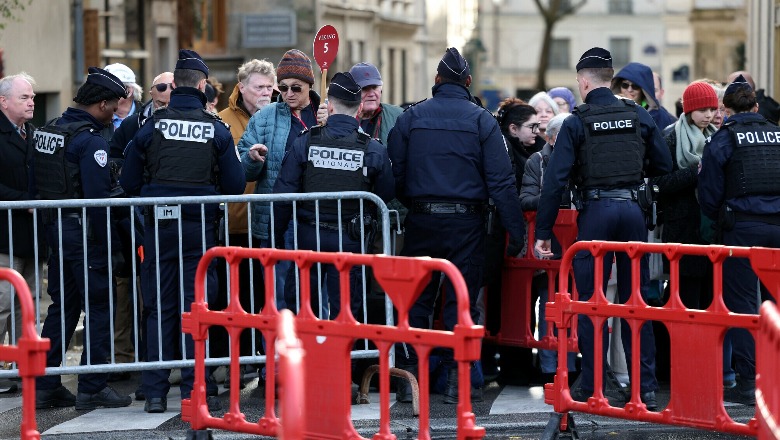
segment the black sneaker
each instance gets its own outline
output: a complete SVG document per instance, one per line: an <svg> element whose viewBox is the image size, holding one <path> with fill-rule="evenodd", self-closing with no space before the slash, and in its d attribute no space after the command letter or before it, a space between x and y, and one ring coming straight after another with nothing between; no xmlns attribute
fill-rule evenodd
<svg viewBox="0 0 780 440"><path fill-rule="evenodd" d="M135 397L135 400L140 401L144 401L145 399L145 394L142 387L139 385L137 389L136 389L134 393Z"/></svg>
<svg viewBox="0 0 780 440"><path fill-rule="evenodd" d="M219 397L215 396L207 396L207 403L209 412L214 413L214 412L218 412L222 410L222 406Z"/></svg>
<svg viewBox="0 0 780 440"><path fill-rule="evenodd" d="M15 393L18 389L17 383L9 379L0 379L0 393Z"/></svg>
<svg viewBox="0 0 780 440"><path fill-rule="evenodd" d="M755 380L744 380L740 378L736 382L736 386L730 389L724 390L724 401L738 403L750 406L755 406Z"/></svg>
<svg viewBox="0 0 780 440"><path fill-rule="evenodd" d="M129 406L132 402L132 398L129 396L120 396L114 389L107 385L103 390L93 394L79 392L76 399L75 406L75 410L91 410L99 407L116 408Z"/></svg>
<svg viewBox="0 0 780 440"><path fill-rule="evenodd" d="M585 391L581 388L570 389L571 398L576 401L587 403L589 398L593 396L593 392L589 391ZM626 402L625 398L621 396L613 395L609 393L604 393L609 405L615 407L621 408L625 406ZM654 392L653 395L654 398Z"/></svg>
<svg viewBox="0 0 780 440"><path fill-rule="evenodd" d="M147 399L144 405L144 411L148 413L164 413L167 409L167 399L164 397L158 397L152 398Z"/></svg>
<svg viewBox="0 0 780 440"><path fill-rule="evenodd" d="M648 411L657 411L658 407L655 392L653 391L649 391L641 394L641 400L645 405Z"/></svg>
<svg viewBox="0 0 780 440"><path fill-rule="evenodd" d="M52 408L57 407L69 407L74 406L76 402L76 397L68 389L61 385L59 387L51 390L36 389L36 409Z"/></svg>

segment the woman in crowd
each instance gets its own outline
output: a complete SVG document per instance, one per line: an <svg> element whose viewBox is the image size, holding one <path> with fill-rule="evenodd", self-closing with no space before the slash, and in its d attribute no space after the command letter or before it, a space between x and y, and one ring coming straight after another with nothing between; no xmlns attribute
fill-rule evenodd
<svg viewBox="0 0 780 440"><path fill-rule="evenodd" d="M556 87L548 90L548 95L555 101L558 106L561 113L571 113L576 106L576 100L572 91L565 87Z"/></svg>
<svg viewBox="0 0 780 440"><path fill-rule="evenodd" d="M557 103L546 92L542 91L533 96L527 103L536 110L539 126L538 132L535 141L535 147L533 152L541 150L546 142L544 135L548 123L553 117L559 113L559 108Z"/></svg>

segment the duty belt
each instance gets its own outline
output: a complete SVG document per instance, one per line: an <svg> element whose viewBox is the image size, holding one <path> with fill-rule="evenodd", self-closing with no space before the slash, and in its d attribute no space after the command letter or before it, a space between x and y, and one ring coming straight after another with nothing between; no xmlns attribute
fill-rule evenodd
<svg viewBox="0 0 780 440"><path fill-rule="evenodd" d="M637 201L637 191L629 189L614 189L610 190L596 189L586 190L582 192L584 201L598 200L602 199L623 200L630 200Z"/></svg>
<svg viewBox="0 0 780 440"><path fill-rule="evenodd" d="M777 226L780 225L780 214L757 214L738 212L734 211L735 221L745 221L760 222Z"/></svg>
<svg viewBox="0 0 780 440"><path fill-rule="evenodd" d="M319 224L313 220L304 220L301 222L307 224L316 228L331 230L337 231L341 229L337 223L329 223L320 221Z"/></svg>
<svg viewBox="0 0 780 440"><path fill-rule="evenodd" d="M427 214L482 214L484 210L484 205L478 204L445 203L434 202L432 203L422 202L413 202L412 210L414 213Z"/></svg>

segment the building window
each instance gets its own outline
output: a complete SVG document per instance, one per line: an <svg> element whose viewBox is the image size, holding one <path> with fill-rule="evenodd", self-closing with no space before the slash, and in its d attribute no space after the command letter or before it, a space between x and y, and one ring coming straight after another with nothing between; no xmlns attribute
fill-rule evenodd
<svg viewBox="0 0 780 440"><path fill-rule="evenodd" d="M626 66L631 60L631 55L630 50L631 42L630 38L610 38L610 43L609 50L613 59L613 66L618 67Z"/></svg>
<svg viewBox="0 0 780 440"><path fill-rule="evenodd" d="M553 38L550 45L549 62L549 68L554 69L570 69L570 40L566 38L559 39Z"/></svg>
<svg viewBox="0 0 780 440"><path fill-rule="evenodd" d="M196 0L194 13L195 17L194 38L193 46L197 52L211 53L224 51L226 44L226 0Z"/></svg>
<svg viewBox="0 0 780 440"><path fill-rule="evenodd" d="M608 4L608 8L609 14L622 14L629 15L633 13L633 4L632 0L609 0Z"/></svg>

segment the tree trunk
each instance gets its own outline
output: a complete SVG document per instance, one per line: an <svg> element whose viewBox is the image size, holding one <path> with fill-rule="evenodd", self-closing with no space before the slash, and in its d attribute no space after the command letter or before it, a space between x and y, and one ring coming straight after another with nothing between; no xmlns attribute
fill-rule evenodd
<svg viewBox="0 0 780 440"><path fill-rule="evenodd" d="M537 71L537 77L536 88L540 91L547 91L546 80L546 74L548 70L552 33L555 23L554 21L545 20L545 31L543 37L543 42L539 58L539 61Z"/></svg>

